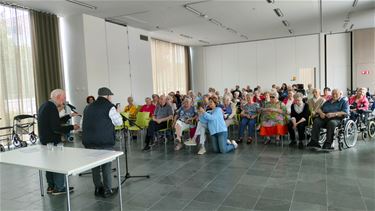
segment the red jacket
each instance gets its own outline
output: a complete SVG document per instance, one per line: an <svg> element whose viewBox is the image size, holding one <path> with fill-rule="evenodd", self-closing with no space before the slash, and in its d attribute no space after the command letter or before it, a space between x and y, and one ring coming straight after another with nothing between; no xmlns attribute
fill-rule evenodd
<svg viewBox="0 0 375 211"><path fill-rule="evenodd" d="M369 106L369 104L368 100L365 95L360 99L358 99L357 101L356 96L353 96L349 98L349 105L351 105L355 103L355 102L357 103L356 108L356 109L361 110L368 110Z"/></svg>
<svg viewBox="0 0 375 211"><path fill-rule="evenodd" d="M151 118L154 114L154 110L155 112L156 106L153 104L149 105L149 106L146 104L142 106L140 110L140 112L150 112L150 116Z"/></svg>

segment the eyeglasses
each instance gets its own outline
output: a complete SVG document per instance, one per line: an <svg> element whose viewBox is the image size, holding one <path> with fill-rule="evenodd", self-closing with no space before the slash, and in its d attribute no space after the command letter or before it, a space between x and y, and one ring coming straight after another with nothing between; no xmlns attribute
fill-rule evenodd
<svg viewBox="0 0 375 211"><path fill-rule="evenodd" d="M270 98L275 98L275 96L270 96Z"/></svg>

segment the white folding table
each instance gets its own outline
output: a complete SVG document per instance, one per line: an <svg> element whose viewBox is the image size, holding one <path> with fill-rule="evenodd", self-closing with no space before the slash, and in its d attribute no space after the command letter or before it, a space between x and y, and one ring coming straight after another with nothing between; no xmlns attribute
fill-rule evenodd
<svg viewBox="0 0 375 211"><path fill-rule="evenodd" d="M39 173L41 196L44 196L43 179L42 171L48 171L58 173L65 174L67 201L67 209L71 211L69 187L69 175L75 175L106 163L111 162L116 159L117 163L117 167L120 210L123 211L122 202L120 164L119 157L124 153L120 151L102 150L97 150L81 148L64 147L61 151L55 147L53 150L48 150L46 146L40 145L37 145L28 147L10 151L0 153L0 163L29 167L39 169Z"/></svg>

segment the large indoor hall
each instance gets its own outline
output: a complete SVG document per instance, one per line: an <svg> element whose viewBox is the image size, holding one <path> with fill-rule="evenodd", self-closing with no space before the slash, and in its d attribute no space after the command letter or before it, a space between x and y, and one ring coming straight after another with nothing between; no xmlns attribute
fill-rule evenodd
<svg viewBox="0 0 375 211"><path fill-rule="evenodd" d="M371 0L245 0L240 1L210 0L171 1L119 0L0 0L0 211L189 211L375 211L375 2Z"/></svg>

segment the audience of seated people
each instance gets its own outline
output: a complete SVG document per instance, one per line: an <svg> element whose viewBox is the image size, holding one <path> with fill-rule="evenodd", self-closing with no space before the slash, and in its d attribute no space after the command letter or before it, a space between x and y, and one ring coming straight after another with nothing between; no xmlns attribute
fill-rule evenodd
<svg viewBox="0 0 375 211"><path fill-rule="evenodd" d="M186 144L198 144L198 154L205 154L206 130L210 133L210 141L213 140L214 151L223 153L231 151L237 147L237 143L241 143L246 137L248 145L252 142L258 129L260 136L264 137L264 144L269 144L273 136L278 143L281 137L289 133L291 147L298 145L300 149L304 148L303 142L305 138L305 126L312 124L311 140L307 147L320 147L318 142L321 128L327 128L327 138L323 148L328 149L332 148L334 130L343 118L349 115L349 103L352 107L352 111L369 109L369 102L366 95L366 88L359 88L354 96L350 97L349 101L339 90L335 89L331 92L329 87L325 87L322 96L319 89L314 88L309 84L308 89L302 92L293 90L301 86L295 85L289 86L284 83L280 88L274 84L270 90L262 92L261 87L257 86L252 90L248 87L241 89L238 85L233 89L224 89L222 97L214 88L210 87L207 94L198 93L197 97L191 89L186 95L182 95L179 91L171 92L166 96L153 94L152 99L148 97L145 99L146 103L139 111L144 112L150 112L151 120L147 129L144 151L149 150L154 141L156 132L169 126L175 133L175 151L181 150L186 140ZM227 128L234 124L239 124L238 142L227 140L228 135ZM135 118L137 110L132 97L128 97L128 104L124 111L129 113L131 118ZM188 131L192 139L182 140L182 131ZM236 115L239 115L239 122L234 122ZM171 124L167 124L168 120L173 120ZM223 103L219 104L221 99ZM199 111L197 115L196 109Z"/></svg>

